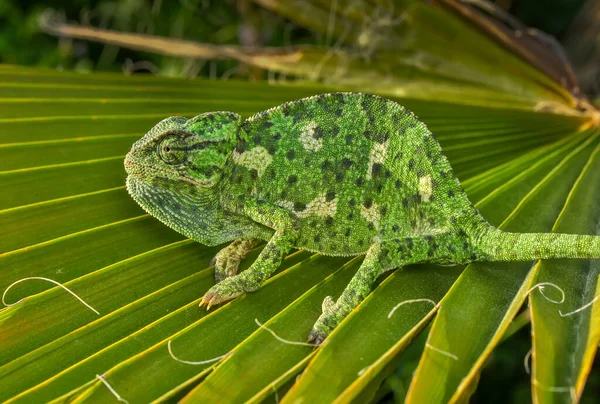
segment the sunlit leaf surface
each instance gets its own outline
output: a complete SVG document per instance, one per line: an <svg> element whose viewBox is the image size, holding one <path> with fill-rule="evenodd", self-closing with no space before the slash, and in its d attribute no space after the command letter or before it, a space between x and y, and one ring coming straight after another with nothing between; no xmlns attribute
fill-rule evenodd
<svg viewBox="0 0 600 404"><path fill-rule="evenodd" d="M406 398L414 403L455 401L470 394L484 363L529 295L532 299L533 347L532 381L538 402L567 402L573 393L580 396L600 337L595 305L567 317L560 317L590 302L598 292L597 261L559 261L536 263L481 263L464 267L414 266L389 274L319 349L278 341L268 330L289 341L302 342L319 314L324 296L338 296L362 259L325 257L298 251L288 256L278 273L258 291L207 312L197 307L202 294L214 283L210 261L217 250L187 240L144 213L125 193L123 159L131 144L159 120L169 115L193 116L209 110L232 110L246 116L290 100L330 90L316 86L251 84L241 82L172 80L154 77L90 76L1 66L0 73L0 291L26 277L42 277L61 282L99 312L99 316L62 289L40 279L18 283L5 294L6 303L22 302L0 310L0 402L106 402L116 398L101 378L129 403L166 399L188 402L229 402L279 400L284 402L363 401L374 398L382 381L405 357L404 350L423 354ZM597 205L599 135L596 129L581 130L585 119L571 116L402 98L397 100L417 114L438 137L467 193L489 221L508 230L597 233L600 212ZM567 298L562 306L548 302L533 285L549 281L563 288ZM221 360L197 366L179 362L168 351L183 361L204 361L228 354ZM438 305L422 301L401 306L389 317L390 311L400 302L428 298ZM555 298L557 291L547 287L543 294ZM258 247L244 263L246 268L259 251Z"/></svg>

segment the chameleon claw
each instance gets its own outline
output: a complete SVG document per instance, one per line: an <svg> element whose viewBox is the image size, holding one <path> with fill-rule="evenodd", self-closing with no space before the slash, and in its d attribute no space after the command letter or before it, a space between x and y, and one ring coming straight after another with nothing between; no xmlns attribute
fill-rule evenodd
<svg viewBox="0 0 600 404"><path fill-rule="evenodd" d="M311 343L315 345L314 348L315 349L322 345L326 337L322 335L317 331L313 329L310 333L307 339L307 343Z"/></svg>

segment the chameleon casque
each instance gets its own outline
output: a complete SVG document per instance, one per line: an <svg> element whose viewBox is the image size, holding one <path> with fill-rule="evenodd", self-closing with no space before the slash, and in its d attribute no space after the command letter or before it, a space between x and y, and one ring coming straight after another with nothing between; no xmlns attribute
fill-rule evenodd
<svg viewBox="0 0 600 404"><path fill-rule="evenodd" d="M308 338L318 344L368 295L377 277L386 271L410 264L426 262L447 265L484 261L508 261L553 258L600 258L600 237L546 233L519 234L503 232L492 226L481 216L468 199L436 139L424 124L398 103L376 96L357 93L330 93L297 100L259 113L243 121L239 115L231 112L208 112L191 119L171 117L160 122L133 145L125 160L128 192L146 211L170 227L196 241L210 246L234 241L217 254L214 261L217 284L207 291L200 304L209 307L257 289L277 269L285 255L295 248L331 255L366 255L363 263L337 301L328 296L323 302L322 311ZM249 269L237 274L238 265L247 252L263 241L268 242Z"/></svg>

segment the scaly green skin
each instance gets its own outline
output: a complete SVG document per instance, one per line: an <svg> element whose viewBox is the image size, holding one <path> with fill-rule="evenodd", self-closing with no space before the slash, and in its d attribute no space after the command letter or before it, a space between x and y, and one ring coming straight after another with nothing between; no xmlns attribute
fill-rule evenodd
<svg viewBox="0 0 600 404"><path fill-rule="evenodd" d="M396 103L377 96L354 93L331 93L299 100L259 113L242 122L238 115L230 112L205 113L189 120L176 117L164 119L133 145L125 160L127 187L132 197L148 212L172 228L203 244L214 245L235 240L215 257L216 285L205 294L201 303L209 307L258 288L274 272L290 249L299 248L328 255L366 255L363 264L337 301L329 296L323 303L323 310L308 339L321 343L333 328L366 297L378 276L388 270L415 263L463 264L475 261L528 260L547 258L600 258L600 237L554 234L518 234L502 232L487 223L469 201L434 136L412 113ZM248 270L236 275L239 262L261 239L268 243Z"/></svg>

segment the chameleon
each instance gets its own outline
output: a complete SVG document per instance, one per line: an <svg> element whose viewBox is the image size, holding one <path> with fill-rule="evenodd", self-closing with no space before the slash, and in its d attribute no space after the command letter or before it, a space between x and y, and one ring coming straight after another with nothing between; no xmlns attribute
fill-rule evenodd
<svg viewBox="0 0 600 404"><path fill-rule="evenodd" d="M171 117L162 120L132 146L124 161L128 193L143 209L171 228L196 241L209 246L232 243L218 252L214 260L216 284L204 294L200 306L210 307L258 289L294 248L334 256L365 255L362 264L337 300L330 296L324 299L321 313L308 336L308 341L320 345L335 327L369 294L378 277L385 272L416 263L455 265L483 261L524 261L555 258L600 258L600 237L550 233L512 233L501 231L487 222L469 200L436 138L412 112L395 102L379 96L360 93L336 92L295 100L256 114L244 120L236 113L223 111L203 113L193 118ZM250 250L265 242L265 246L250 267L238 274L239 264Z"/></svg>

